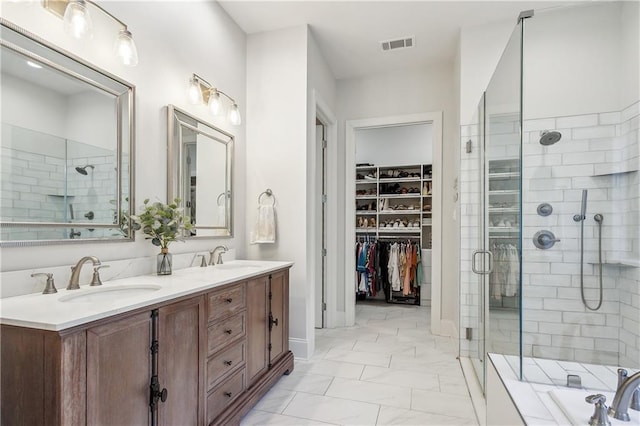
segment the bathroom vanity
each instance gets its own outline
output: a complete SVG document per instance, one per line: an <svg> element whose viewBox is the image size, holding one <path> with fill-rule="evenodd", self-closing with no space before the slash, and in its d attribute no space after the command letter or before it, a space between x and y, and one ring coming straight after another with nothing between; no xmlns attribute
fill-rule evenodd
<svg viewBox="0 0 640 426"><path fill-rule="evenodd" d="M34 294L2 300L2 419L2 424L38 424L57 425L104 424L173 425L236 424L282 375L293 371L293 356L288 347L288 273L291 263L234 261L223 265L180 270L168 277L144 276L110 281L100 287L69 291L61 290L55 295Z"/></svg>

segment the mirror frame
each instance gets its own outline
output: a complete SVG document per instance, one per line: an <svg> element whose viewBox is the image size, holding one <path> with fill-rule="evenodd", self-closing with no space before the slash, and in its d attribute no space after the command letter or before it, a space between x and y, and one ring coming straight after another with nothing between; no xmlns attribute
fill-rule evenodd
<svg viewBox="0 0 640 426"><path fill-rule="evenodd" d="M102 228L111 229L121 228L122 237L105 237L72 239L20 240L0 240L0 247L34 246L41 245L116 242L132 242L136 236L131 224L130 216L134 214L135 200L135 86L128 82L96 66L1 17L0 24L3 31L11 31L28 40L21 46L11 41L5 40L0 33L0 46L8 49L46 64L57 70L106 92L114 95L117 112L116 117L117 136L116 141L116 165L117 169L116 184L117 189L115 210L116 216L113 223L73 222L12 222L0 221L0 227L48 228L64 230L73 228L82 229ZM93 72L95 77L82 75L60 62L74 63ZM123 211L123 179L124 169L128 171L127 211ZM123 86L126 90L119 92L98 81L94 78L109 80ZM123 168L123 139L128 139L128 167ZM125 101L129 107L124 121L122 106ZM52 56L43 57L36 50L50 52Z"/></svg>
<svg viewBox="0 0 640 426"><path fill-rule="evenodd" d="M235 136L171 104L167 108L167 137L168 141L167 166L167 201L180 198L181 207L185 207L183 194L184 184L183 152L182 133L181 131L177 140L174 136L177 129L183 127L226 145L226 155L225 162L226 166L225 175L227 185L224 193L211 195L217 200L226 193L225 226L214 226L194 224L195 236L184 235L185 237L197 239L228 238L233 237L233 201L234 197L233 188L233 171ZM192 125L186 119L204 125L229 139L225 141L219 137ZM197 235L197 229L225 231L219 235Z"/></svg>

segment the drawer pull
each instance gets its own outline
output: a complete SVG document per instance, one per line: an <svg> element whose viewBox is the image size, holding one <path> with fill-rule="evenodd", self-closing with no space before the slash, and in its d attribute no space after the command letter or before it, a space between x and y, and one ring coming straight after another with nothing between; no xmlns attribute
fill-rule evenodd
<svg viewBox="0 0 640 426"><path fill-rule="evenodd" d="M225 301L226 303L230 303L234 300L231 298L226 298Z"/></svg>
<svg viewBox="0 0 640 426"><path fill-rule="evenodd" d="M230 392L224 392L224 395L229 398L231 398L233 394Z"/></svg>
<svg viewBox="0 0 640 426"><path fill-rule="evenodd" d="M228 361L224 361L224 364L228 366L231 366L232 365L232 361L226 360Z"/></svg>
<svg viewBox="0 0 640 426"><path fill-rule="evenodd" d="M232 329L228 329L224 331L225 333L230 335L231 333L232 335Z"/></svg>

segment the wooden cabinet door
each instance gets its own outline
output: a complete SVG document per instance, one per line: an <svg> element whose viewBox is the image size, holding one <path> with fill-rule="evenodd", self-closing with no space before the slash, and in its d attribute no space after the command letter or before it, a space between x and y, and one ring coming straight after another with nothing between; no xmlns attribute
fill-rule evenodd
<svg viewBox="0 0 640 426"><path fill-rule="evenodd" d="M158 312L158 376L161 389L167 388L167 398L165 403L158 401L158 425L199 425L204 423L204 372L205 346L204 342L205 332L205 302L204 297L200 296L160 308Z"/></svg>
<svg viewBox="0 0 640 426"><path fill-rule="evenodd" d="M246 366L247 370L247 387L250 387L260 375L267 371L268 367L268 277L261 277L248 281L246 289L247 293L246 305L247 313L247 362Z"/></svg>
<svg viewBox="0 0 640 426"><path fill-rule="evenodd" d="M87 329L87 425L146 425L150 422L149 391L151 364L151 312L146 312L102 325Z"/></svg>
<svg viewBox="0 0 640 426"><path fill-rule="evenodd" d="M287 274L283 272L272 274L270 281L270 310L272 319L271 336L271 348L269 361L269 365L273 364L279 358L288 351L288 283Z"/></svg>

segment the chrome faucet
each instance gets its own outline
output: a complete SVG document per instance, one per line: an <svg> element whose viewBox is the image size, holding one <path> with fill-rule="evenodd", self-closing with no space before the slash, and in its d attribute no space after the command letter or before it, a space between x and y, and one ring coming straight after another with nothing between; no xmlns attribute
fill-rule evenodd
<svg viewBox="0 0 640 426"><path fill-rule="evenodd" d="M91 261L94 267L101 265L100 261L97 257L93 256L86 256L81 258L76 265L71 267L71 271L72 271L69 283L66 289L71 290L79 289L79 280L80 272L82 267L86 262Z"/></svg>
<svg viewBox="0 0 640 426"><path fill-rule="evenodd" d="M619 381L619 385L611 405L608 410L608 414L616 419L624 421L630 421L630 418L628 414L628 409L632 408L636 410L640 409L638 398L639 398L638 388L640 385L640 371L627 378L627 371L623 369L618 369L618 373Z"/></svg>
<svg viewBox="0 0 640 426"><path fill-rule="evenodd" d="M228 252L229 249L225 246L224 245L220 245L215 248L211 251L209 252L210 254L209 265L214 265L214 260L215 254L219 249L220 249L224 250L222 251L218 254L217 260L215 264L223 264L222 255L224 253Z"/></svg>

